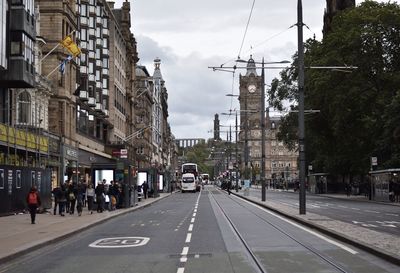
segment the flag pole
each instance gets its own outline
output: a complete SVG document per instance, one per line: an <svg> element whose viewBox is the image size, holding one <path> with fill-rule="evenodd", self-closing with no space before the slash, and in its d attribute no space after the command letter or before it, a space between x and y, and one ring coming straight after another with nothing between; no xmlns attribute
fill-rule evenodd
<svg viewBox="0 0 400 273"><path fill-rule="evenodd" d="M41 64L44 59L46 58L55 50L60 46L60 42L58 42L56 46L47 53L43 58L39 60L38 64L35 66L37 67ZM74 30L70 32L67 36L69 36L73 34L76 30ZM52 72L54 72L53 70Z"/></svg>
<svg viewBox="0 0 400 273"><path fill-rule="evenodd" d="M58 66L51 71L46 77L47 78L52 74L59 69L59 68L63 63L62 61Z"/></svg>

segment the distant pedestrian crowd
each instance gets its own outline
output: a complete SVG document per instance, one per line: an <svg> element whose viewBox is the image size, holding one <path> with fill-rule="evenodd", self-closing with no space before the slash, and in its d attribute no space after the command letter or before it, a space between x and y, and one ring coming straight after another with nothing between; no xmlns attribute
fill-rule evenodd
<svg viewBox="0 0 400 273"><path fill-rule="evenodd" d="M95 188L91 183L87 184L83 182L74 183L76 182L67 181L60 186L53 189L52 191L54 202L53 214L57 215L57 207L59 216L65 216L66 213L72 215L75 213L75 208L78 215L81 216L84 208L87 208L88 213L92 214L95 209L98 213L102 213L105 209L111 211L123 207L124 201L124 197L123 188L121 184L115 181L110 181L110 184L104 179L96 184Z"/></svg>

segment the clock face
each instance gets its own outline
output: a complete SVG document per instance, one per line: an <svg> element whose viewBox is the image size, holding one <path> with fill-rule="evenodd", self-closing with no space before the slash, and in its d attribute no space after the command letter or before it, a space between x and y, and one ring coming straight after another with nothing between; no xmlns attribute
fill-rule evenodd
<svg viewBox="0 0 400 273"><path fill-rule="evenodd" d="M256 90L257 89L255 85L254 84L250 84L248 87L248 91L251 93L254 93Z"/></svg>

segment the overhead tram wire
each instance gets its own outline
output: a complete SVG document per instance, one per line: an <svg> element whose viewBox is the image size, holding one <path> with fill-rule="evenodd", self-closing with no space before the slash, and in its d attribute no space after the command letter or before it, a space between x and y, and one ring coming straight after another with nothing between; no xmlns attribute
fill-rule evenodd
<svg viewBox="0 0 400 273"><path fill-rule="evenodd" d="M238 57L240 58L241 52L244 44L245 38L247 34L248 29L252 15L254 9L255 1L257 0L253 0L253 1L250 13L248 19L245 30L242 40L240 48L238 53Z"/></svg>
<svg viewBox="0 0 400 273"><path fill-rule="evenodd" d="M274 34L266 39L258 43L250 49L244 52L244 53L248 53L251 50L253 50L264 44L270 40L279 36L289 30L296 25L291 25L290 27L286 28L283 30L279 32ZM238 59L238 58L234 58L233 58L221 64L219 69L215 69L219 71L232 72L231 70L224 70L224 65L226 65L226 64L234 61Z"/></svg>

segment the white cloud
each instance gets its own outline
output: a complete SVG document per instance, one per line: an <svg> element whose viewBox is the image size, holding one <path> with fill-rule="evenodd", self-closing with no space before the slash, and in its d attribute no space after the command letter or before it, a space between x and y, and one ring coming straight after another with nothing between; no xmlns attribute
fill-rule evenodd
<svg viewBox="0 0 400 273"><path fill-rule="evenodd" d="M161 60L161 70L168 90L169 120L173 134L178 138L200 137L209 138L214 135L208 132L213 126L214 115L238 106L237 99L224 96L228 93L238 93L238 74L245 71L237 71L234 81L231 73L214 72L207 66L218 66L226 62L237 58L253 0L206 0L198 1L176 0L136 0L131 2L132 24L132 31L137 39L140 64L146 65L149 72L153 72L153 60L158 56ZM297 26L291 28L297 21L297 0L281 0L279 1L256 1L246 38L240 54L243 60L253 53L255 60L264 57L266 61L291 60L292 55L297 51ZM319 40L322 35L323 17L326 1L320 0L303 0L303 21L309 27L304 29L304 40L315 35ZM278 75L279 71L266 70L266 84L270 82L272 78ZM220 116L221 124L234 124L234 117ZM121 7L123 0L116 0L115 7Z"/></svg>

